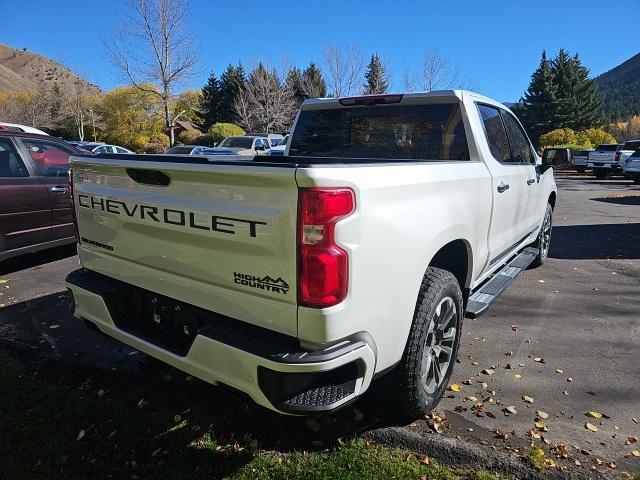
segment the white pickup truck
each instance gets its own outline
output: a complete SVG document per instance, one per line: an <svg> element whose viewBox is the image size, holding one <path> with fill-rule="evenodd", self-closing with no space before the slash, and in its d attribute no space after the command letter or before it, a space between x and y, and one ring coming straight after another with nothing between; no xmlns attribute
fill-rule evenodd
<svg viewBox="0 0 640 480"><path fill-rule="evenodd" d="M593 151L589 152L587 168L592 168L597 179L606 179L611 173L622 172L622 167L618 160L617 152L621 147L621 145L615 144L599 144Z"/></svg>
<svg viewBox="0 0 640 480"><path fill-rule="evenodd" d="M71 176L82 267L68 275L66 282L75 299L75 315L109 335L194 376L214 384L220 382L247 393L260 405L283 413L300 414L338 409L363 394L375 378L387 373L395 386L388 401L409 415L421 415L433 408L445 391L455 362L464 317L480 316L525 267L542 264L548 253L556 188L551 167L541 163L516 117L504 105L466 90L434 92L307 100L301 107L284 156L243 159L218 156L117 155L72 157Z"/></svg>

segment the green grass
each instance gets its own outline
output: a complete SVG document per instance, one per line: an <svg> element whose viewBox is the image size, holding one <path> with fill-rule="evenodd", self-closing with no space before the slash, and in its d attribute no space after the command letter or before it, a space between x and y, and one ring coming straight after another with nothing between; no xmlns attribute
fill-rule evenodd
<svg viewBox="0 0 640 480"><path fill-rule="evenodd" d="M361 439L348 440L327 451L309 453L304 451L262 451L256 441L246 435L234 441L220 442L212 425L197 425L186 411L177 413L169 408L143 404L141 408L133 401L118 396L100 395L89 378L75 387L42 377L32 366L27 366L6 355L0 355L0 401L3 407L0 417L0 452L4 478L21 479L90 478L221 478L258 480L263 479L404 479L408 478L496 480L497 476L484 472L470 472L445 468L432 461L426 462L423 455L372 445Z"/></svg>

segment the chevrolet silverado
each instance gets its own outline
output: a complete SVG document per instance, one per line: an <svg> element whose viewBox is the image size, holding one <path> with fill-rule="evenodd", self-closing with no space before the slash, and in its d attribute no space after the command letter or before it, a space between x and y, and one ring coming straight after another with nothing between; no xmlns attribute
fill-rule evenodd
<svg viewBox="0 0 640 480"><path fill-rule="evenodd" d="M459 90L306 100L296 118L284 156L245 159L228 156L112 155L72 157L71 177L77 222L81 268L69 274L66 281L75 298L75 316L113 337L211 384L223 383L248 394L259 404L282 413L295 414L335 410L357 399L382 374L394 385L389 403L408 415L422 415L434 407L448 386L460 341L463 317L478 318L525 268L543 264L548 254L556 189L552 168L538 157L519 121L504 105L477 94Z"/></svg>

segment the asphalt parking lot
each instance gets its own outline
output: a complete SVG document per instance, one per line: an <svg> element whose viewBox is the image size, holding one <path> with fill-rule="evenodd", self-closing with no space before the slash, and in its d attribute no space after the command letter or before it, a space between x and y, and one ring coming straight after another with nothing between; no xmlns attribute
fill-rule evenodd
<svg viewBox="0 0 640 480"><path fill-rule="evenodd" d="M598 181L589 176L557 174L559 190L549 262L542 267L525 272L481 319L465 321L461 348L452 382L461 387L449 392L435 412L446 420L443 434L511 450L525 448L531 442L553 448L562 443L567 447L569 462L583 464L580 468L613 471L612 461L618 470L640 470L640 459L630 455L639 446L630 444L630 437L640 437L640 361L640 187L621 179ZM196 381L174 385L184 375L154 363L137 352L91 331L71 316L71 300L64 287L64 276L78 266L72 247L9 261L0 266L0 350L52 363L73 364L73 368L115 383L138 377L137 393L163 401L170 395L181 396L183 403L195 402L201 410L207 408L201 397L214 398L218 407L211 420L219 431L239 429L236 420L267 448L309 448L319 437L326 447L341 438L394 424L397 420L385 413L384 398L375 392L354 405L362 417L353 423L353 409L319 420L320 431L309 431L303 419L281 417L227 391ZM434 419L413 422L405 427L425 435L433 435ZM602 414L602 418L587 417L587 411ZM147 368L141 378L141 365L152 365L151 373Z"/></svg>

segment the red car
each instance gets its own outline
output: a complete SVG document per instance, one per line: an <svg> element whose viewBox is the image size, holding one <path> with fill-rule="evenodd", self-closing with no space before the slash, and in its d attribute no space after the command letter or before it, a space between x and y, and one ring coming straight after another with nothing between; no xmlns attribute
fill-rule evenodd
<svg viewBox="0 0 640 480"><path fill-rule="evenodd" d="M75 242L75 230L68 181L69 160L70 155L87 155L81 151L61 140L49 136L11 131L0 131L0 261L18 255Z"/></svg>

